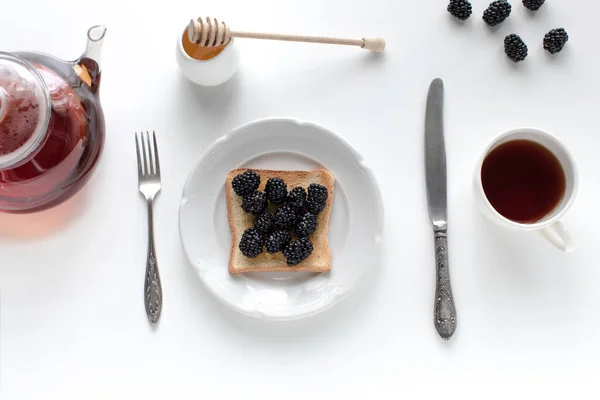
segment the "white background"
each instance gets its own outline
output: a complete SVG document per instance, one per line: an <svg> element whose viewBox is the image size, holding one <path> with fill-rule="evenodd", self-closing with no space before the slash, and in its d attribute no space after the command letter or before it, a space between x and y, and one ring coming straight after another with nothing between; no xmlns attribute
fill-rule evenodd
<svg viewBox="0 0 600 400"><path fill-rule="evenodd" d="M0 215L0 374L2 399L213 398L231 395L293 398L305 396L358 398L386 391L385 398L407 398L436 393L451 397L524 397L597 398L599 391L591 379L598 376L600 352L598 214L600 191L598 109L600 105L599 2L550 0L537 14L531 14L516 0L509 21L491 30L480 19L488 0L473 0L474 15L463 25L446 13L446 0L183 1L99 0L3 1L0 14L0 50L34 49L73 60L84 50L86 29L93 24L107 24L101 95L107 123L107 145L93 179L81 194L50 212L27 216ZM178 238L177 215L182 186L194 163L212 141L244 122L268 116L286 116L315 121L341 134L362 153L380 181L386 214L383 260L348 299L323 314L293 323L269 323L236 314L210 296L187 263ZM470 187L473 167L482 150L496 134L520 126L536 126L557 135L572 152L580 171L580 189L575 204L564 220L578 246L573 254L561 254L535 234L510 234L486 222L474 208ZM239 73L226 86L210 89L195 88L179 74L175 61L175 39L190 18L202 15L221 17L237 29L356 37L384 36L389 45L381 58L356 48L239 40L242 62ZM427 216L423 170L423 125L425 96L430 81L438 75L445 80L451 275L458 312L458 330L450 343L440 340L432 323L434 280L433 239ZM138 191L133 133L141 129L157 130L164 186L156 205L156 240L164 292L164 312L157 332L149 328L143 308L142 290L146 248L146 210ZM516 66L503 53L503 36L517 31L529 45L529 58ZM541 47L545 32L564 25L571 38L563 52L552 58Z"/></svg>

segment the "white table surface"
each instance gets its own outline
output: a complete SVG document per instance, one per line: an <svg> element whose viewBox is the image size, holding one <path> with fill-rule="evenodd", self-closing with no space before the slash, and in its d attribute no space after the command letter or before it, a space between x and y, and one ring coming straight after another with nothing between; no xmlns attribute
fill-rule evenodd
<svg viewBox="0 0 600 400"><path fill-rule="evenodd" d="M1 399L214 398L231 395L295 398L303 395L355 398L386 391L384 398L414 398L418 395L449 392L448 397L534 396L544 393L570 398L595 397L600 345L598 236L600 185L598 162L600 87L598 44L599 2L549 0L539 13L530 16L518 0L513 0L513 16L495 30L488 29L480 19L488 0L473 0L475 14L464 26L447 15L445 0L224 1L40 1L3 1L0 16L0 50L34 49L73 59L84 49L86 28L97 23L107 24L101 93L107 124L106 148L94 177L78 197L46 213L26 216L0 215L1 363ZM288 116L315 121L341 134L362 153L379 180L384 198L386 218L382 261L348 299L323 314L296 322L272 323L241 316L219 303L204 288L187 263L179 241L177 215L182 186L190 170L209 143L242 123L269 116ZM578 246L573 254L561 254L535 234L511 234L491 225L475 210L470 186L473 167L484 146L499 132L523 125L547 129L562 139L574 156L581 176L577 201L564 220ZM241 71L222 88L195 88L179 74L174 58L175 38L190 18L204 14L222 18L238 29L345 36L385 36L389 46L379 58L355 48L240 40ZM451 275L458 312L458 330L450 343L439 339L432 322L434 283L433 238L427 215L423 170L423 128L425 95L430 81L438 75L445 80ZM156 205L156 240L164 292L164 311L157 332L149 328L143 308L142 290L146 248L146 213L137 185L133 132L142 129L157 130L164 186ZM531 49L527 61L515 66L503 53L504 35L519 32ZM571 38L562 54L552 58L542 50L542 38L549 29L564 26Z"/></svg>

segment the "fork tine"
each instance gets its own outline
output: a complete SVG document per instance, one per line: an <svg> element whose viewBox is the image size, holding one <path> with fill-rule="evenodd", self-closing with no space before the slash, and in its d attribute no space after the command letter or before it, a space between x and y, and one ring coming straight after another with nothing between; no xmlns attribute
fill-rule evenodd
<svg viewBox="0 0 600 400"><path fill-rule="evenodd" d="M148 158L146 149L147 145L145 136L143 131L142 130L140 137L141 135L142 149L143 155L144 175L149 175L151 172L149 166Z"/></svg>
<svg viewBox="0 0 600 400"><path fill-rule="evenodd" d="M141 178L143 174L141 157L140 150L140 143L139 141L137 131L135 134L136 150L137 158L138 174L138 178Z"/></svg>
<svg viewBox="0 0 600 400"><path fill-rule="evenodd" d="M150 172L151 176L156 174L155 163L155 156L153 153L151 141L148 130L147 132L146 130L146 141L148 148L148 154L149 158L148 159Z"/></svg>
<svg viewBox="0 0 600 400"><path fill-rule="evenodd" d="M160 168L158 151L157 147L157 143L156 138L155 131L153 131L154 152L154 163L156 175L158 175L159 178L160 176Z"/></svg>

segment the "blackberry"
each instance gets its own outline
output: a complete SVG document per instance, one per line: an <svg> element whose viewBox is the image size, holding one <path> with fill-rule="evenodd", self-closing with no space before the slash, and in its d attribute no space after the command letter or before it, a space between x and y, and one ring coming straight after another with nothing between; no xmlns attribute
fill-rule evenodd
<svg viewBox="0 0 600 400"><path fill-rule="evenodd" d="M232 187L238 196L243 196L251 193L257 190L260 184L260 176L251 170L248 170L243 173L239 174L233 178L232 183Z"/></svg>
<svg viewBox="0 0 600 400"><path fill-rule="evenodd" d="M263 250L263 237L257 229L253 228L248 228L243 234L239 244L239 248L243 255L250 258L254 258L261 254Z"/></svg>
<svg viewBox="0 0 600 400"><path fill-rule="evenodd" d="M506 36L504 40L504 46L506 55L514 62L519 62L525 60L528 54L528 48L522 39L517 34L511 34Z"/></svg>
<svg viewBox="0 0 600 400"><path fill-rule="evenodd" d="M545 2L545 0L523 0L523 2L524 6L530 10L535 11L537 11Z"/></svg>
<svg viewBox="0 0 600 400"><path fill-rule="evenodd" d="M466 20L471 16L472 12L472 6L470 2L466 0L450 0L447 10L451 15L461 20Z"/></svg>
<svg viewBox="0 0 600 400"><path fill-rule="evenodd" d="M276 210L275 215L275 229L288 229L292 227L296 219L296 214L295 209L288 205L283 205Z"/></svg>
<svg viewBox="0 0 600 400"><path fill-rule="evenodd" d="M317 216L309 212L306 212L297 220L296 225L296 233L298 237L306 237L312 234L316 230L317 226Z"/></svg>
<svg viewBox="0 0 600 400"><path fill-rule="evenodd" d="M564 47L569 38L567 32L562 27L557 29L553 29L545 35L543 42L543 48L552 54L560 52Z"/></svg>
<svg viewBox="0 0 600 400"><path fill-rule="evenodd" d="M256 217L254 223L254 227L262 234L268 234L272 232L274 228L274 218L272 214L268 212L264 212Z"/></svg>
<svg viewBox="0 0 600 400"><path fill-rule="evenodd" d="M288 266L293 266L299 264L311 255L314 249L313 245L307 237L304 237L297 240L293 241L289 243L283 248L282 253L286 258Z"/></svg>
<svg viewBox="0 0 600 400"><path fill-rule="evenodd" d="M291 241L291 236L288 230L279 230L274 232L267 236L266 240L266 244L267 252L273 254L281 251L287 243Z"/></svg>
<svg viewBox="0 0 600 400"><path fill-rule="evenodd" d="M483 20L490 26L495 26L503 22L510 16L512 9L512 5L505 0L498 0L491 3L488 8L484 11Z"/></svg>
<svg viewBox="0 0 600 400"><path fill-rule="evenodd" d="M285 202L287 198L287 186L283 180L283 179L277 177L268 179L265 188L265 192L269 201L274 204L281 204Z"/></svg>
<svg viewBox="0 0 600 400"><path fill-rule="evenodd" d="M326 201L328 197L328 193L327 189L323 186L318 184L311 184L308 189L307 209L313 214L316 215L322 211L326 205Z"/></svg>
<svg viewBox="0 0 600 400"><path fill-rule="evenodd" d="M265 193L256 191L251 193L244 196L242 200L242 208L246 213L257 215L262 213L266 210L267 204L267 199Z"/></svg>
<svg viewBox="0 0 600 400"><path fill-rule="evenodd" d="M287 204L295 208L299 209L303 207L306 201L307 195L306 190L301 187L296 187L288 193L287 200Z"/></svg>

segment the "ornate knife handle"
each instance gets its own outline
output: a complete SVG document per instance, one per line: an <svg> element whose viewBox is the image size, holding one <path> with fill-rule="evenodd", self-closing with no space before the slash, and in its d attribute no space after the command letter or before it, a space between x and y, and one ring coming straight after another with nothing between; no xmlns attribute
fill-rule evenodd
<svg viewBox="0 0 600 400"><path fill-rule="evenodd" d="M144 301L146 313L149 321L154 327L156 325L160 317L162 306L162 289L155 251L153 222L152 201L148 201L148 206L148 252L145 276L144 291Z"/></svg>
<svg viewBox="0 0 600 400"><path fill-rule="evenodd" d="M454 334L456 327L456 311L450 281L448 257L447 235L446 231L435 231L435 238L436 268L436 287L434 311L434 321L436 329L439 334L443 339L448 340Z"/></svg>

